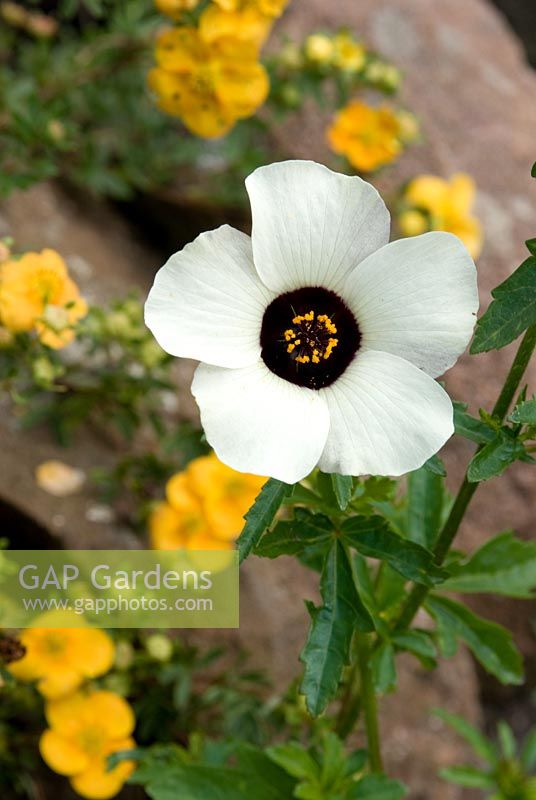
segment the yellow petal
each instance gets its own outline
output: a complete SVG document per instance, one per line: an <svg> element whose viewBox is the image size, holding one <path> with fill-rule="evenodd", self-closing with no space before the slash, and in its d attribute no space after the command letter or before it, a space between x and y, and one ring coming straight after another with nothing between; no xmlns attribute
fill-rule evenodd
<svg viewBox="0 0 536 800"><path fill-rule="evenodd" d="M168 71L188 73L196 69L199 64L207 60L210 54L200 37L197 28L181 26L165 31L158 37L155 54L158 65Z"/></svg>
<svg viewBox="0 0 536 800"><path fill-rule="evenodd" d="M89 723L97 724L106 734L109 739L122 739L130 736L135 726L135 718L131 706L121 696L109 691L94 691L86 696L86 707L84 711L84 719Z"/></svg>
<svg viewBox="0 0 536 800"><path fill-rule="evenodd" d="M115 646L112 639L105 631L91 628L87 629L78 629L79 639L77 646L77 654L79 661L80 671L85 677L92 678L102 675L109 671L113 665L115 656Z"/></svg>
<svg viewBox="0 0 536 800"><path fill-rule="evenodd" d="M271 29L272 23L271 19L252 6L236 11L225 11L215 5L210 5L201 15L199 23L199 32L202 39L209 44L223 38L241 40L252 43L258 48L265 42Z"/></svg>
<svg viewBox="0 0 536 800"><path fill-rule="evenodd" d="M166 485L166 498L171 507L180 512L184 511L189 512L197 510L199 506L199 502L192 489L186 472L181 472L172 476L168 481Z"/></svg>
<svg viewBox="0 0 536 800"><path fill-rule="evenodd" d="M51 729L52 729L65 738L71 739L79 733L83 729L86 724L84 717L86 710L86 696L81 692L74 692L63 697L49 700L45 706L45 715Z"/></svg>
<svg viewBox="0 0 536 800"><path fill-rule="evenodd" d="M401 214L398 219L398 223L402 234L409 237L422 234L428 230L428 223L424 214L416 210L408 210Z"/></svg>
<svg viewBox="0 0 536 800"><path fill-rule="evenodd" d="M448 201L449 205L455 212L461 216L467 215L471 210L474 203L476 191L475 183L469 175L463 173L459 173L452 176L450 183L450 189L448 193Z"/></svg>
<svg viewBox="0 0 536 800"><path fill-rule="evenodd" d="M51 769L60 774L71 776L86 770L90 765L90 758L75 742L62 736L53 730L48 729L44 732L40 738L39 747L41 755L44 760Z"/></svg>
<svg viewBox="0 0 536 800"><path fill-rule="evenodd" d="M467 248L473 259L477 259L481 252L483 245L483 233L481 224L478 219L472 217L468 217L463 220L458 221L458 223L450 228L450 231L459 237L463 242Z"/></svg>
<svg viewBox="0 0 536 800"><path fill-rule="evenodd" d="M80 672L69 668L61 668L59 666L52 670L37 683L37 687L40 693L48 699L54 699L62 697L70 693L79 687L82 682L82 676Z"/></svg>
<svg viewBox="0 0 536 800"><path fill-rule="evenodd" d="M229 113L229 110L224 108L217 102L215 98L206 98L201 106L184 109L181 115L181 118L186 127L194 134L202 138L211 139L218 138L229 132L236 122L237 117Z"/></svg>
<svg viewBox="0 0 536 800"><path fill-rule="evenodd" d="M136 764L132 761L123 761L111 770L107 770L107 760L98 761L92 764L90 768L72 778L70 783L78 794L90 800L105 800L112 797L119 792L125 782L132 773ZM106 756L115 752L131 750L135 747L135 742L131 737L110 742L105 751Z"/></svg>
<svg viewBox="0 0 536 800"><path fill-rule="evenodd" d="M266 69L259 63L244 64L222 65L215 87L216 94L223 107L235 118L242 118L250 116L262 105L268 96L270 85Z"/></svg>
<svg viewBox="0 0 536 800"><path fill-rule="evenodd" d="M192 535L188 541L187 549L192 550L229 550L233 548L232 541L226 541L215 537L207 532Z"/></svg>
<svg viewBox="0 0 536 800"><path fill-rule="evenodd" d="M433 213L440 209L442 214L444 202L448 187L446 181L436 176L424 174L411 181L406 190L405 197L408 203L427 210Z"/></svg>

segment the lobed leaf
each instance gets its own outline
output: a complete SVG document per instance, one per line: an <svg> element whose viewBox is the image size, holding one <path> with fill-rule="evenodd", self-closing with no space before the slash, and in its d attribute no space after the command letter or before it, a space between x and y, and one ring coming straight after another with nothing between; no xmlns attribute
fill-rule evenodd
<svg viewBox="0 0 536 800"><path fill-rule="evenodd" d="M536 258L530 256L512 275L492 291L493 300L485 314L478 320L474 337L470 352L474 354L502 348L514 340L524 331L536 322Z"/></svg>
<svg viewBox="0 0 536 800"><path fill-rule="evenodd" d="M398 781L390 779L383 775L374 774L365 776L346 794L345 800L401 800L407 793L407 789L403 784Z"/></svg>
<svg viewBox="0 0 536 800"><path fill-rule="evenodd" d="M245 515L246 523L237 541L240 564L244 561L254 548L265 531L271 524L284 499L292 492L293 486L270 477L263 486L253 505Z"/></svg>
<svg viewBox="0 0 536 800"><path fill-rule="evenodd" d="M254 549L255 554L262 557L275 558L281 555L297 555L312 545L320 545L328 542L333 536L335 531L332 523L329 518L321 514L313 514L306 509L296 508L293 519L278 522L273 529L264 535Z"/></svg>
<svg viewBox="0 0 536 800"><path fill-rule="evenodd" d="M520 424L536 424L536 397L532 397L531 399L520 403L515 407L509 417L512 422Z"/></svg>
<svg viewBox="0 0 536 800"><path fill-rule="evenodd" d="M495 436L495 432L490 427L480 420L467 413L465 404L456 401L453 403L454 409L454 419L455 433L478 444L486 444L494 440Z"/></svg>
<svg viewBox="0 0 536 800"><path fill-rule="evenodd" d="M352 496L353 488L353 478L350 476L345 476L337 474L332 474L331 476L333 491L339 507L343 511L346 509Z"/></svg>
<svg viewBox="0 0 536 800"><path fill-rule="evenodd" d="M532 598L536 587L536 542L517 539L512 532L507 531L499 534L487 542L465 562L448 565L451 575L440 588L451 591L473 593L486 592L521 598Z"/></svg>
<svg viewBox="0 0 536 800"><path fill-rule="evenodd" d="M492 766L496 765L498 761L498 754L494 744L485 737L480 731L461 716L452 714L442 709L434 709L433 714L441 719L456 731L473 749L475 754Z"/></svg>
<svg viewBox="0 0 536 800"><path fill-rule="evenodd" d="M408 535L411 540L425 547L430 549L434 546L440 528L445 497L444 484L440 474L431 472L424 466L408 475Z"/></svg>
<svg viewBox="0 0 536 800"><path fill-rule="evenodd" d="M344 541L363 555L385 561L396 571L408 579L428 586L432 586L443 581L449 575L445 570L435 565L433 554L421 546L396 534L385 520L378 516L371 517L357 516L344 521L341 530Z"/></svg>
<svg viewBox="0 0 536 800"><path fill-rule="evenodd" d="M384 641L374 652L371 659L371 666L376 693L384 694L393 691L396 686L397 678L395 660L395 651L393 646L389 641Z"/></svg>
<svg viewBox="0 0 536 800"><path fill-rule="evenodd" d="M435 454L427 460L423 466L424 470L425 469L436 475L439 475L446 478L446 470L442 460L437 454Z"/></svg>
<svg viewBox="0 0 536 800"><path fill-rule="evenodd" d="M340 541L335 540L326 557L321 577L320 589L323 605L315 610L307 640L300 656L305 668L301 689L306 698L307 706L311 714L315 716L322 713L336 693L344 666L348 663L350 644L355 629L367 632L374 630L372 618L359 597L355 584L351 566L346 552Z"/></svg>
<svg viewBox="0 0 536 800"><path fill-rule="evenodd" d="M502 428L496 435L494 439L484 446L482 450L476 453L469 465L467 475L470 482L481 482L500 475L513 463L527 454L523 445L509 429Z"/></svg>
<svg viewBox="0 0 536 800"><path fill-rule="evenodd" d="M476 768L469 765L460 765L451 767L443 768L439 773L442 778L457 785L469 788L486 789L493 789L495 786L495 782L492 776L488 775L484 772Z"/></svg>
<svg viewBox="0 0 536 800"><path fill-rule="evenodd" d="M446 636L449 643L456 639L460 639L466 643L475 657L487 671L491 673L503 684L520 684L523 679L522 658L513 642L511 633L498 624L480 618L463 605L445 597L430 594L425 607L436 621L442 637Z"/></svg>

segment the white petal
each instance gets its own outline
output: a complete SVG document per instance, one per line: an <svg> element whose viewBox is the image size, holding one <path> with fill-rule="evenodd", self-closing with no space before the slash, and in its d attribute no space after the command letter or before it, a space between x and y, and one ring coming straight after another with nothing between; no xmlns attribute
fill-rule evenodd
<svg viewBox="0 0 536 800"><path fill-rule="evenodd" d="M367 350L361 352L342 376L333 385L318 392L327 399L331 421L329 436L319 466L323 471L351 475L400 475L418 468L430 457L437 452L453 433L453 408L449 397L439 384L423 372L402 358L386 353Z"/></svg>
<svg viewBox="0 0 536 800"><path fill-rule="evenodd" d="M200 408L202 424L207 438L220 460L238 471L273 477L291 483L301 480L316 466L325 445L329 427L329 415L325 399L319 393L283 380L267 369L260 360L255 366L232 370L200 365L195 373L192 390Z"/></svg>
<svg viewBox="0 0 536 800"><path fill-rule="evenodd" d="M252 237L255 266L263 282L274 291L281 292L307 286L319 285L338 291L346 274L361 261L389 240L390 215L375 188L358 177L351 177L335 173L323 166L309 161L287 161L259 168L247 178L246 185L252 208Z"/></svg>
<svg viewBox="0 0 536 800"><path fill-rule="evenodd" d="M453 365L470 340L476 319L476 313L479 306L475 265L464 245L456 236L442 232L433 232L419 236L392 242L363 261L348 277L342 294L356 316L363 338L361 347L384 351L401 356L433 376L438 376Z"/></svg>
<svg viewBox="0 0 536 800"><path fill-rule="evenodd" d="M224 224L216 230L204 233L170 258L157 274L145 307L146 323L163 349L172 355L191 358L226 367L238 367L255 363L260 353L260 328L265 308L274 297L261 283L253 265L251 241L248 236Z"/></svg>

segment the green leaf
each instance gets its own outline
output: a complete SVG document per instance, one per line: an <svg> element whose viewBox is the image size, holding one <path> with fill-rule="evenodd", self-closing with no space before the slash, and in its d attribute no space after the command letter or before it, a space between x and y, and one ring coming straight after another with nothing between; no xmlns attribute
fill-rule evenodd
<svg viewBox="0 0 536 800"><path fill-rule="evenodd" d="M332 474L331 477L333 489L339 508L344 511L347 507L352 496L353 488L353 478L350 476L344 476L336 474Z"/></svg>
<svg viewBox="0 0 536 800"><path fill-rule="evenodd" d="M142 783L151 800L175 800L179 797L183 800L243 800L244 797L253 796L258 800L288 800L292 795L294 783L287 773L280 769L263 754L258 752L255 759L245 757L246 746L242 746L241 750L238 754L238 767L217 766L208 764L175 763L164 766L157 762L153 767L141 767L130 780L134 783Z"/></svg>
<svg viewBox="0 0 536 800"><path fill-rule="evenodd" d="M498 754L494 744L485 737L477 728L472 725L464 718L460 716L452 714L442 709L434 709L433 714L444 721L451 727L467 742L468 742L476 754L491 766L495 766L498 762Z"/></svg>
<svg viewBox="0 0 536 800"><path fill-rule="evenodd" d="M454 419L455 433L478 444L486 444L494 440L496 434L490 427L480 420L472 416L465 411L467 405L456 401L454 404Z"/></svg>
<svg viewBox="0 0 536 800"><path fill-rule="evenodd" d="M293 777L299 779L310 777L318 777L320 773L320 767L307 750L300 744L296 742L289 742L289 743L277 745L267 748L266 753L271 760Z"/></svg>
<svg viewBox="0 0 536 800"><path fill-rule="evenodd" d="M516 756L517 744L512 730L508 724L503 720L498 722L497 729L498 737L504 759L512 759Z"/></svg>
<svg viewBox="0 0 536 800"><path fill-rule="evenodd" d="M536 178L536 162L535 162L532 167L531 172L531 176L534 178Z"/></svg>
<svg viewBox="0 0 536 800"><path fill-rule="evenodd" d="M536 765L536 726L527 735L523 743L521 754L521 759L524 769L528 771L533 769Z"/></svg>
<svg viewBox="0 0 536 800"><path fill-rule="evenodd" d="M375 774L366 776L356 783L345 795L345 800L400 800L406 795L407 791L406 787L398 781L390 779L383 775L377 775Z"/></svg>
<svg viewBox="0 0 536 800"><path fill-rule="evenodd" d="M411 629L411 630L396 632L392 634L392 642L398 649L405 650L421 658L426 659L435 660L437 653L436 646L430 637L427 632Z"/></svg>
<svg viewBox="0 0 536 800"><path fill-rule="evenodd" d="M520 598L531 598L536 588L536 542L517 539L512 532L502 532L488 541L465 562L449 565L451 575L440 588L451 591L473 593L491 593Z"/></svg>
<svg viewBox="0 0 536 800"><path fill-rule="evenodd" d="M522 424L536 424L536 397L532 397L531 399L523 402L516 406L510 415L509 418L512 422Z"/></svg>
<svg viewBox="0 0 536 800"><path fill-rule="evenodd" d="M383 694L394 690L397 681L394 646L389 642L385 641L374 651L371 660L371 666L375 689L377 693Z"/></svg>
<svg viewBox="0 0 536 800"><path fill-rule="evenodd" d="M501 348L513 341L524 331L536 322L536 260L532 255L505 281L492 291L493 300L485 314L478 320L475 334L471 348L471 353L475 354Z"/></svg>
<svg viewBox="0 0 536 800"><path fill-rule="evenodd" d="M293 519L278 522L273 529L264 535L253 551L258 556L270 558L275 558L281 555L296 555L302 552L306 547L329 542L334 534L334 526L327 516L319 514L313 514L306 509L296 508Z"/></svg>
<svg viewBox="0 0 536 800"><path fill-rule="evenodd" d="M448 630L450 635L464 641L471 650L473 654L486 670L492 674L503 684L520 684L523 679L522 658L513 642L511 633L498 624L480 618L464 606L448 598L430 595L426 603L426 608L444 630Z"/></svg>
<svg viewBox="0 0 536 800"><path fill-rule="evenodd" d="M488 789L492 789L496 786L493 778L485 773L469 765L462 765L444 768L439 771L439 775L444 779L454 784L469 788Z"/></svg>
<svg viewBox="0 0 536 800"><path fill-rule="evenodd" d="M486 445L472 459L468 468L468 480L473 483L487 480L493 477L501 475L507 467L526 454L524 446L509 429L501 429L494 439Z"/></svg>
<svg viewBox="0 0 536 800"><path fill-rule="evenodd" d="M423 466L423 468L429 471L434 474L442 477L446 477L446 470L443 462L437 454L431 457L427 460Z"/></svg>
<svg viewBox="0 0 536 800"><path fill-rule="evenodd" d="M536 256L536 238L531 238L525 242L527 248L531 254L531 255Z"/></svg>
<svg viewBox="0 0 536 800"><path fill-rule="evenodd" d="M264 532L271 524L284 499L292 492L293 486L271 477L263 486L253 505L245 515L246 523L237 541L240 564L244 561L254 548Z"/></svg>
<svg viewBox="0 0 536 800"><path fill-rule="evenodd" d="M444 497L444 484L441 476L423 467L418 470L411 472L408 477L408 535L410 539L418 544L431 549L434 545L441 525Z"/></svg>
<svg viewBox="0 0 536 800"><path fill-rule="evenodd" d="M344 541L364 555L385 561L395 570L408 579L428 586L432 586L443 581L449 574L434 564L434 558L432 553L414 542L404 539L393 531L385 520L378 516L372 517L357 516L344 521L341 531Z"/></svg>
<svg viewBox="0 0 536 800"><path fill-rule="evenodd" d="M323 606L316 609L306 643L299 658L306 665L300 691L306 696L307 706L311 714L316 716L324 710L329 702L336 694L343 668L348 663L351 638L355 629L367 632L374 630L372 618L358 595L350 563L346 553L340 541L335 541L326 557L322 573L320 587Z"/></svg>

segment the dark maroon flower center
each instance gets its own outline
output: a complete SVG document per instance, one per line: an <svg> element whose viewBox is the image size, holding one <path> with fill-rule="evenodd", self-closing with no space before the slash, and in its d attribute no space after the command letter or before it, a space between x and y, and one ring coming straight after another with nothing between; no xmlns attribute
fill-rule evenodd
<svg viewBox="0 0 536 800"><path fill-rule="evenodd" d="M279 295L266 309L262 322L260 340L262 357L268 368L278 376L295 384L313 389L320 389L330 385L342 375L352 360L360 345L361 335L355 318L345 302L335 293L321 287L305 287Z"/></svg>

